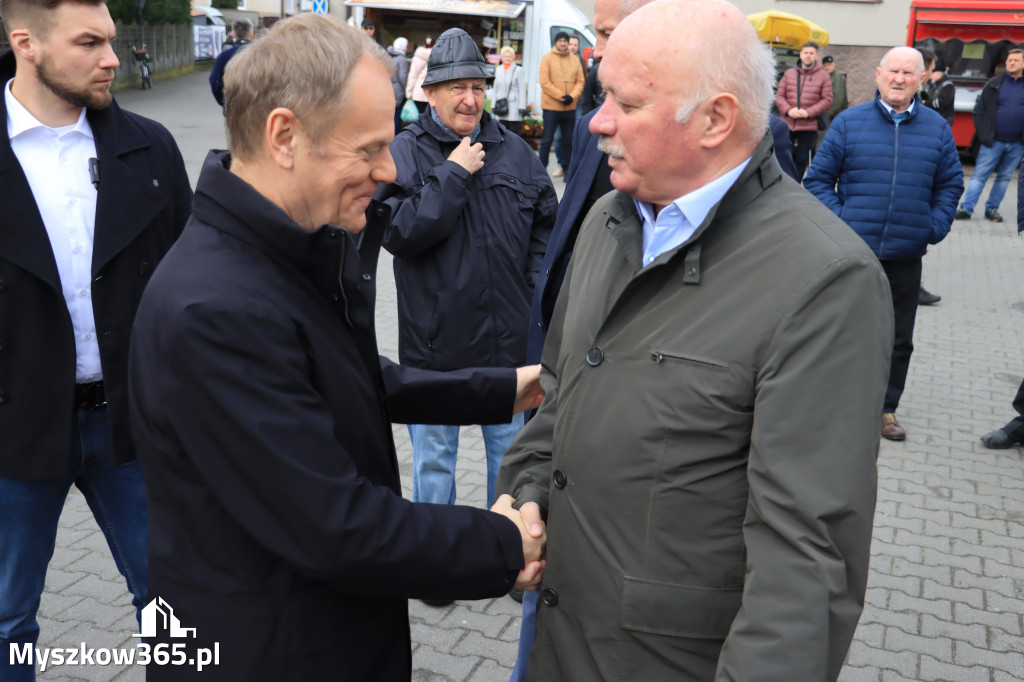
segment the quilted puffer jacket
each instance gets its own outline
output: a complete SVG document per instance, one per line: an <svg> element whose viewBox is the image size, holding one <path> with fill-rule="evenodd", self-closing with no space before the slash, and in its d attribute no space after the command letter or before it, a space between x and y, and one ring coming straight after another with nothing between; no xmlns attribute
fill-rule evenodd
<svg viewBox="0 0 1024 682"><path fill-rule="evenodd" d="M908 118L897 126L876 92L875 100L849 109L838 116L828 131L805 177L804 186L860 235L880 260L910 261L924 256L928 244L938 243L948 234L963 187L962 169L950 128L939 114L916 101Z"/></svg>

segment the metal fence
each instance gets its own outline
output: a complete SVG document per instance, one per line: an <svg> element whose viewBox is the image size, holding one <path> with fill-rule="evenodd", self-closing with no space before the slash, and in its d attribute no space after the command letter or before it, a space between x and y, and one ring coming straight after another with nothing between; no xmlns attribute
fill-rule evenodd
<svg viewBox="0 0 1024 682"><path fill-rule="evenodd" d="M194 69L193 48L193 25L189 24L181 24L145 25L142 30L143 42L149 51L150 70L156 80L164 75L185 73ZM131 45L138 45L140 35L138 25L127 25L117 22L117 36L114 42L114 49L120 61L120 67L116 70L115 89L141 86L140 72L134 56L131 52Z"/></svg>
<svg viewBox="0 0 1024 682"><path fill-rule="evenodd" d="M165 75L185 73L194 69L193 46L193 24L145 25L142 30L142 38L149 51L150 69L155 79ZM140 72L134 56L131 52L131 45L138 45L140 36L138 24L127 25L116 21L117 37L112 45L121 65L115 70L116 76L114 84L114 90L129 87L139 87L141 83ZM5 33L0 33L0 51L6 50L9 46Z"/></svg>

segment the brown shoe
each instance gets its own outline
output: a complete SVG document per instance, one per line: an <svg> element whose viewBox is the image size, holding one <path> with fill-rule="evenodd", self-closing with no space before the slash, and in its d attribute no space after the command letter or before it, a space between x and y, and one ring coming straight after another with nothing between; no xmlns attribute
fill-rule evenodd
<svg viewBox="0 0 1024 682"><path fill-rule="evenodd" d="M881 436L889 440L896 441L905 441L906 433L904 429L897 420L894 413L883 413Z"/></svg>

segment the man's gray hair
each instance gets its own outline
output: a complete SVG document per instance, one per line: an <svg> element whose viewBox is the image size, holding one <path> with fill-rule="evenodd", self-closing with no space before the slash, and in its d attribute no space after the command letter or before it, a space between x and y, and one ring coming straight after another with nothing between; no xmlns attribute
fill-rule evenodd
<svg viewBox="0 0 1024 682"><path fill-rule="evenodd" d="M712 50L701 54L703 60L700 64L698 85L695 91L685 92L676 113L676 121L680 123L686 122L698 107L716 94L726 92L734 95L739 100L740 122L751 137L760 142L766 131L771 104L775 99L776 60L774 54L769 47L758 40L751 25L749 35L731 42L728 50Z"/></svg>
<svg viewBox="0 0 1024 682"><path fill-rule="evenodd" d="M343 115L349 100L348 80L358 60L365 55L374 59L390 74L394 71L394 62L380 46L361 31L348 26L341 20L329 15L300 14L278 22L261 38L232 58L225 70L226 123L230 151L239 160L251 160L259 153L268 115L276 108L290 109L302 123L314 145L318 145Z"/></svg>
<svg viewBox="0 0 1024 682"><path fill-rule="evenodd" d="M253 32L253 25L252 21L245 17L240 17L233 22L232 29L235 39L246 39L250 38Z"/></svg>
<svg viewBox="0 0 1024 682"><path fill-rule="evenodd" d="M620 19L624 18L646 5L654 1L655 0L619 0L618 7L618 14Z"/></svg>
<svg viewBox="0 0 1024 682"><path fill-rule="evenodd" d="M898 54L916 56L919 65L918 70L923 72L926 66L924 62L924 58L921 52L916 48L905 46L897 46L887 51L883 56L879 64L879 68L884 68L892 57Z"/></svg>

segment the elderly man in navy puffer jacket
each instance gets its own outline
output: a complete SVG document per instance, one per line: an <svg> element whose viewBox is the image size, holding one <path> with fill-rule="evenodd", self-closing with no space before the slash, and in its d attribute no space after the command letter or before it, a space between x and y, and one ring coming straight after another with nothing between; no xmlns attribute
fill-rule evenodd
<svg viewBox="0 0 1024 682"><path fill-rule="evenodd" d="M891 440L904 440L905 432L895 416L908 372L921 274L921 261L928 244L936 244L948 234L963 187L962 169L950 128L938 113L921 105L916 96L925 69L920 53L910 47L897 47L886 53L876 71L877 92L874 101L851 108L838 117L826 135L806 175L804 185L858 233L878 257L890 282L896 326L889 381L882 414L881 436Z"/></svg>

